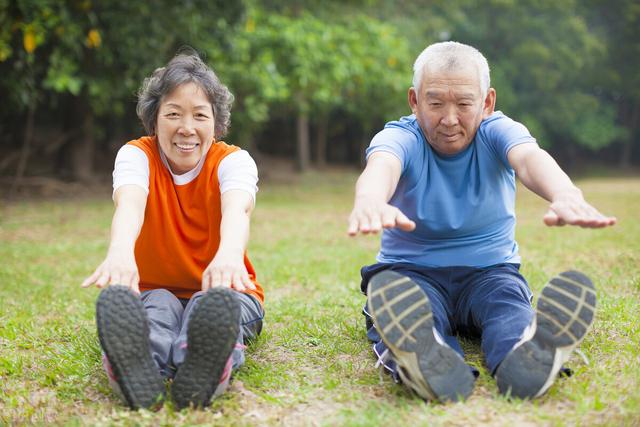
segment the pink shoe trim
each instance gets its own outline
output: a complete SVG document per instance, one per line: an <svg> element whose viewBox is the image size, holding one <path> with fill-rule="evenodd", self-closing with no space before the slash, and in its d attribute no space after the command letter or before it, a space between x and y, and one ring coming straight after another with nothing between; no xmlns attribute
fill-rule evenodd
<svg viewBox="0 0 640 427"><path fill-rule="evenodd" d="M102 357L102 362L103 368L105 371L110 381L116 382L117 381L113 371L110 363L106 355L103 352Z"/></svg>
<svg viewBox="0 0 640 427"><path fill-rule="evenodd" d="M227 361L219 382L219 384L222 384L229 381L231 375L233 362L232 357L229 357Z"/></svg>

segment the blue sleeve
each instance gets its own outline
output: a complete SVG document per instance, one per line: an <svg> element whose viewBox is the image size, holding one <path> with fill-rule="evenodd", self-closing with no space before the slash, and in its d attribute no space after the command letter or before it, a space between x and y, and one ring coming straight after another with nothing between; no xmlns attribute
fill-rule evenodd
<svg viewBox="0 0 640 427"><path fill-rule="evenodd" d="M537 143L528 130L524 125L511 119L500 112L496 112L482 123L478 134L489 147L506 168L511 168L507 155L510 149L522 143Z"/></svg>
<svg viewBox="0 0 640 427"><path fill-rule="evenodd" d="M388 152L396 156L401 162L403 173L408 167L411 159L415 157L414 152L416 144L416 137L412 132L398 128L391 128L384 129L375 135L366 151L367 160L374 152Z"/></svg>

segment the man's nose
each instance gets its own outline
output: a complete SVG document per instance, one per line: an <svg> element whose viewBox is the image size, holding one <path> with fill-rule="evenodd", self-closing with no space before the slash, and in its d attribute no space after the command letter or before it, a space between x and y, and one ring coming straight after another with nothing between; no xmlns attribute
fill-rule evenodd
<svg viewBox="0 0 640 427"><path fill-rule="evenodd" d="M458 114L457 110L454 106L450 106L445 109L445 110L441 121L443 125L448 126L454 126L458 124Z"/></svg>

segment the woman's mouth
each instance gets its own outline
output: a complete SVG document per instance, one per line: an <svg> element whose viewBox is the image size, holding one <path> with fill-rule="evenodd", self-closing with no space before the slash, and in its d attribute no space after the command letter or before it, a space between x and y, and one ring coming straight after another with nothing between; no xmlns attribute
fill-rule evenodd
<svg viewBox="0 0 640 427"><path fill-rule="evenodd" d="M200 144L194 143L175 143L173 144L177 147L178 151L188 153L195 151L196 147Z"/></svg>

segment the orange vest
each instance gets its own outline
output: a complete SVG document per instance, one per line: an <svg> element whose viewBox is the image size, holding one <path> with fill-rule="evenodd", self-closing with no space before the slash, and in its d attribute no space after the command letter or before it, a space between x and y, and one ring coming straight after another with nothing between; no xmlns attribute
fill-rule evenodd
<svg viewBox="0 0 640 427"><path fill-rule="evenodd" d="M143 137L127 143L143 150L149 161L149 189L143 225L135 246L135 255L140 277L140 291L161 288L169 290L179 298L188 298L201 289L202 273L212 260L218 249L220 241L221 207L221 197L218 176L218 168L222 159L240 148L215 141L207 153L202 169L197 177L186 185L175 185L170 172L162 161L155 137ZM257 281L254 269L245 252L244 261L251 280L256 285L256 290L246 290L263 304L264 300L263 289Z"/></svg>

